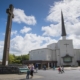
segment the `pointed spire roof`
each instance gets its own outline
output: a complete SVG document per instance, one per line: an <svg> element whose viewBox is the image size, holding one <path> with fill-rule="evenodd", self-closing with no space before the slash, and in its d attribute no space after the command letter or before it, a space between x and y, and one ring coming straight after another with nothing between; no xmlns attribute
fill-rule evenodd
<svg viewBox="0 0 80 80"><path fill-rule="evenodd" d="M62 35L60 36L66 36L66 32L65 28L63 15L62 10L61 11L61 19L62 31Z"/></svg>

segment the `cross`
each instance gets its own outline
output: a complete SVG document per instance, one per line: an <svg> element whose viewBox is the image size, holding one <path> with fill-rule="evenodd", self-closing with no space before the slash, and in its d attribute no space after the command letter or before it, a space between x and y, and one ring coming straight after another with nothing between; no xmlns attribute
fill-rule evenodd
<svg viewBox="0 0 80 80"><path fill-rule="evenodd" d="M11 29L12 23L12 18L14 18L13 10L14 8L12 4L10 4L8 9L6 9L6 13L8 14L7 23L5 37L4 48L3 52L3 56L2 65L4 66L8 65L8 58L9 54L10 42Z"/></svg>
<svg viewBox="0 0 80 80"><path fill-rule="evenodd" d="M6 11L6 14L7 12L10 17L11 15L13 19L14 17L13 10L13 6L12 3Z"/></svg>
<svg viewBox="0 0 80 80"><path fill-rule="evenodd" d="M66 54L67 52L67 46L70 44L65 43L67 44L63 44L66 45Z"/></svg>

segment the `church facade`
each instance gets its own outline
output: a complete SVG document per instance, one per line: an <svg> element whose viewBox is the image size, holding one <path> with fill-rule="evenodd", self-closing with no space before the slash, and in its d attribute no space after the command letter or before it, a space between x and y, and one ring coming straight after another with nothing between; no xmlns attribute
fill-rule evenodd
<svg viewBox="0 0 80 80"><path fill-rule="evenodd" d="M53 43L49 45L48 44L46 48L31 50L29 53L29 61L33 62L35 64L40 64L38 65L43 66L45 63L48 67L55 66L63 66L61 65L66 66L79 66L80 64L80 49L74 49L73 46L73 41L71 40L66 39L66 32L64 23L63 14L61 11L61 19L62 29L62 33L61 37L62 35L62 40L60 40L56 43Z"/></svg>

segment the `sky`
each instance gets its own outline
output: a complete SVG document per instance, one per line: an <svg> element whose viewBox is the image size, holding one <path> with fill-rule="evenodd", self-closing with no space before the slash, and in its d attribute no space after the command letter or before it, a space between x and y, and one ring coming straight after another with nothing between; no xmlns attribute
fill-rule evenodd
<svg viewBox="0 0 80 80"><path fill-rule="evenodd" d="M1 60L3 55L4 43L6 27L8 14L6 13L6 9L10 7L8 6L11 4L13 4L14 8L13 15L14 13L14 18L12 20L11 39L10 37L10 52L8 52L12 54L19 55L28 54L30 50L32 50L40 48L45 48L48 44L55 43L62 38L61 35L61 10L62 10L64 17L64 21L67 35L66 38L68 39L72 39L73 41L73 47L77 49L80 49L80 0L15 0L0 0L0 33L0 60Z"/></svg>

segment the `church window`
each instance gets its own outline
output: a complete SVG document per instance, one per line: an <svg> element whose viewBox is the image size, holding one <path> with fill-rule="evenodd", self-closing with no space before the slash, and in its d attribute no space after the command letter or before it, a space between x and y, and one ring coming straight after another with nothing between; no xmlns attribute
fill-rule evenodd
<svg viewBox="0 0 80 80"><path fill-rule="evenodd" d="M72 57L68 55L65 56L61 58L63 58L63 62L66 63L71 63L72 61Z"/></svg>

